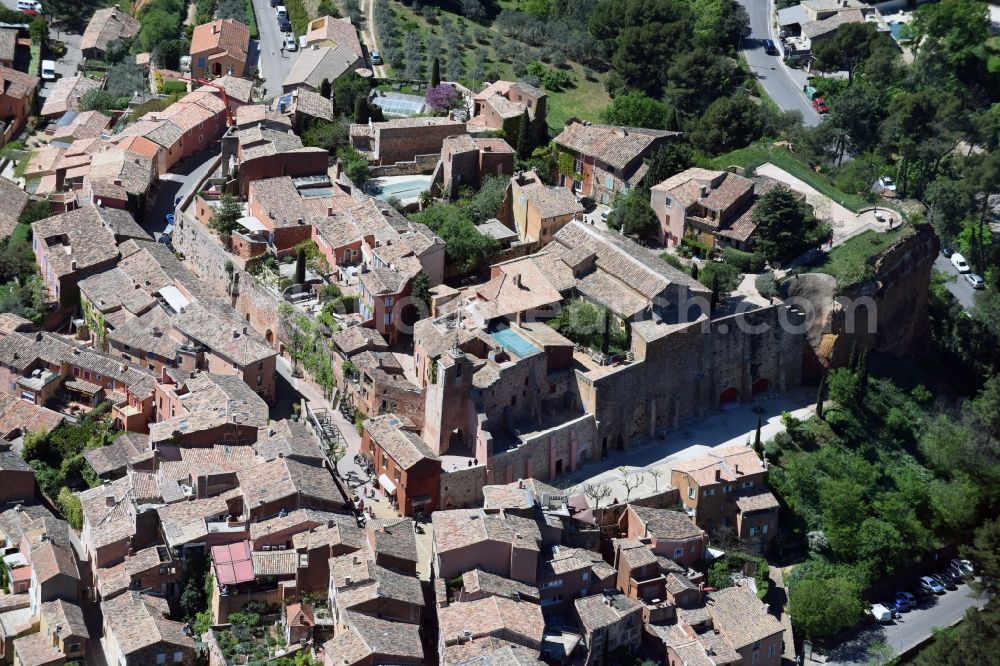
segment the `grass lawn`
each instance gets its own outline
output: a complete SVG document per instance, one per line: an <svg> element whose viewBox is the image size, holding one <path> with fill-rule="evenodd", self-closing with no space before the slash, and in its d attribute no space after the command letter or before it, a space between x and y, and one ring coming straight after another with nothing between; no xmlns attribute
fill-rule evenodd
<svg viewBox="0 0 1000 666"><path fill-rule="evenodd" d="M546 91L548 98L548 124L553 134L560 132L568 117L577 117L584 120L597 121L599 114L611 101L605 89L605 74L593 72L593 80L587 80L583 73L583 67L577 63L569 63L575 79L575 86L559 92ZM492 43L482 44L474 38L475 29L484 27L466 20L457 14L441 9L438 20L447 19L454 25L463 21L469 34L463 53L466 75L461 83L477 91L482 87L467 79L472 69L476 50L486 53L484 64L487 72L493 72L501 79L515 81L519 78L514 73L510 62L500 59ZM446 76L447 46L444 39L443 29L439 22L428 23L421 14L404 5L393 3L392 8L397 22L405 33L416 32L425 45L429 35L435 34L442 42L442 52L439 58L443 80ZM517 9L517 0L503 0L500 4L502 8ZM500 33L492 26L485 26L491 36ZM387 64L386 69L392 76L402 74L393 70ZM424 74L429 77L429 66ZM379 25L374 27L379 34Z"/></svg>
<svg viewBox="0 0 1000 666"><path fill-rule="evenodd" d="M741 167L748 173L763 163L770 162L810 185L823 194L854 212L872 205L861 196L843 192L834 186L828 177L813 170L809 165L786 148L762 143L713 158L703 159L701 165L709 168L723 170L735 166Z"/></svg>
<svg viewBox="0 0 1000 666"><path fill-rule="evenodd" d="M28 68L28 73L34 76L40 76L41 58L40 45L36 44L32 44L30 47L30 62Z"/></svg>
<svg viewBox="0 0 1000 666"><path fill-rule="evenodd" d="M806 271L826 273L836 278L840 290L863 283L873 277L873 267L872 260L890 246L899 240L914 233L913 225L905 224L885 233L880 233L870 230L856 236L826 254L822 263L805 269Z"/></svg>

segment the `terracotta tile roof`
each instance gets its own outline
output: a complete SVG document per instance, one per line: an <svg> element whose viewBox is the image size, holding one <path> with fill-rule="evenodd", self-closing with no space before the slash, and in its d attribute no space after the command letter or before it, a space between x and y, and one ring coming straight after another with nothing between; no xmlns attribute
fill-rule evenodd
<svg viewBox="0 0 1000 666"><path fill-rule="evenodd" d="M282 84L283 87L296 87L304 85L312 88L318 89L324 79L333 81L364 64L362 58L351 46L345 45L331 47L308 48L301 52L290 69Z"/></svg>
<svg viewBox="0 0 1000 666"><path fill-rule="evenodd" d="M51 410L29 403L7 393L0 393L0 440L17 431L23 432L48 431L61 423L64 417L60 414Z"/></svg>
<svg viewBox="0 0 1000 666"><path fill-rule="evenodd" d="M358 203L352 196L335 193L328 197L302 198L289 176L264 179L251 182L249 188L249 195L261 208L267 219L262 221L275 227L297 226L299 218L303 220L327 216L331 207L335 213L349 209L358 208ZM357 215L352 215L351 221L356 221Z"/></svg>
<svg viewBox="0 0 1000 666"><path fill-rule="evenodd" d="M614 568L603 560L600 554L594 551L563 546L554 546L545 557L539 560L538 573L538 580L560 576L575 571L590 570L597 579L602 580L614 576L615 572Z"/></svg>
<svg viewBox="0 0 1000 666"><path fill-rule="evenodd" d="M114 236L101 221L94 207L84 207L32 223L33 234L48 262L49 267L55 274L60 276L72 274L112 260L118 257Z"/></svg>
<svg viewBox="0 0 1000 666"><path fill-rule="evenodd" d="M247 103L251 100L253 89L252 81L247 79L229 75L228 74L221 77L215 78L212 83L223 87L228 97ZM218 95L217 89L212 86L202 86L196 90L209 92Z"/></svg>
<svg viewBox="0 0 1000 666"><path fill-rule="evenodd" d="M294 111L314 118L318 118L330 121L334 119L332 100L324 98L321 94L311 91L306 88L298 88L294 93Z"/></svg>
<svg viewBox="0 0 1000 666"><path fill-rule="evenodd" d="M225 52L238 61L246 63L250 34L247 26L233 19L218 19L209 23L195 26L192 36L190 53L194 56L207 53Z"/></svg>
<svg viewBox="0 0 1000 666"><path fill-rule="evenodd" d="M437 456L426 446L418 434L399 428L399 420L395 415L388 414L372 418L365 422L365 428L373 440L404 470L408 470L422 460L438 460Z"/></svg>
<svg viewBox="0 0 1000 666"><path fill-rule="evenodd" d="M497 514L487 514L481 509L457 509L433 512L432 517L434 528L434 543L436 552L441 553L472 546L485 541L493 541L510 545L517 548L538 551L541 538L539 528L535 522L515 515Z"/></svg>
<svg viewBox="0 0 1000 666"><path fill-rule="evenodd" d="M522 177L533 180L528 184L522 185L520 189L529 202L539 211L541 218L545 219L567 215L582 215L584 210L582 205L571 191L564 187L551 187L543 184L535 172L529 172Z"/></svg>
<svg viewBox="0 0 1000 666"><path fill-rule="evenodd" d="M251 553L255 576L279 576L294 575L297 570L299 559L299 554L291 549L281 551L255 551Z"/></svg>
<svg viewBox="0 0 1000 666"><path fill-rule="evenodd" d="M271 534L294 534L307 531L325 522L330 513L308 509L297 509L268 519L255 522L250 525L250 538L253 543Z"/></svg>
<svg viewBox="0 0 1000 666"><path fill-rule="evenodd" d="M308 506L313 499L334 503L340 503L344 501L329 471L322 467L317 467L286 458L278 458L237 473L239 484L246 502L252 507L260 501L271 502L294 495L299 495L300 504Z"/></svg>
<svg viewBox="0 0 1000 666"><path fill-rule="evenodd" d="M141 451L148 449L148 436L136 433L125 432L109 445L84 451L84 457L99 476L111 473L125 469L129 459L139 455Z"/></svg>
<svg viewBox="0 0 1000 666"><path fill-rule="evenodd" d="M705 533L685 512L651 508L630 504L630 508L644 525L646 534L657 539L672 540L682 540L703 537Z"/></svg>
<svg viewBox="0 0 1000 666"><path fill-rule="evenodd" d="M214 307L208 308L203 301L192 303L171 318L173 325L185 335L203 344L216 353L244 367L275 356L275 350L261 340L259 334L248 327L232 308Z"/></svg>
<svg viewBox="0 0 1000 666"><path fill-rule="evenodd" d="M365 660L375 655L381 658L377 663L394 663L394 659L404 659L409 661L422 660L424 656L418 625L395 622L348 611L343 615L347 630L336 638L324 644L324 652L327 656L327 666L340 666L344 663L348 664L371 663Z"/></svg>
<svg viewBox="0 0 1000 666"><path fill-rule="evenodd" d="M162 645L165 651L182 651L193 657L195 645L193 640L184 633L184 624L168 619L169 608L164 600L135 593L127 593L112 600L101 603L101 608L110 636L106 636L104 640L117 642L121 655L126 658L130 655L150 648L155 645Z"/></svg>
<svg viewBox="0 0 1000 666"><path fill-rule="evenodd" d="M306 462L313 462L318 465L325 458L318 436L303 422L294 422L285 420L270 424L270 429L273 433L259 438L253 447L262 460L270 460L282 456L289 457L297 457Z"/></svg>
<svg viewBox="0 0 1000 666"><path fill-rule="evenodd" d="M286 116L278 113L261 104L245 105L241 106L236 109L235 118L236 127L241 130L263 123L270 125L275 124L279 125L287 129L291 127L291 120Z"/></svg>
<svg viewBox="0 0 1000 666"><path fill-rule="evenodd" d="M81 293L97 311L105 313L120 309L124 309L133 315L138 315L149 310L156 304L156 300L146 291L138 287L126 273L117 268L108 270L88 277L80 281L79 286Z"/></svg>
<svg viewBox="0 0 1000 666"><path fill-rule="evenodd" d="M89 178L90 185L95 194L105 193L116 198L125 198L126 194L144 195L151 185L154 175L152 160L148 157L131 152L116 145L115 147L95 152L92 157Z"/></svg>
<svg viewBox="0 0 1000 666"><path fill-rule="evenodd" d="M52 645L52 640L47 633L38 632L14 639L13 646L19 664L26 666L45 666L57 664L62 664L65 660L65 655Z"/></svg>
<svg viewBox="0 0 1000 666"><path fill-rule="evenodd" d="M40 114L44 117L57 116L67 112L67 111L79 111L79 102L83 95L92 90L100 89L102 85L100 81L82 76L62 78L55 82L41 109Z"/></svg>
<svg viewBox="0 0 1000 666"><path fill-rule="evenodd" d="M675 132L617 126L597 125L579 122L572 122L564 127L563 131L553 140L556 144L577 153L593 157L617 169L623 170L638 158L646 156L658 140L679 135Z"/></svg>
<svg viewBox="0 0 1000 666"><path fill-rule="evenodd" d="M307 26L306 41L308 45L322 41L330 41L340 46L350 47L359 57L363 58L364 54L354 26L349 18L333 18L329 16L324 16L311 21Z"/></svg>
<svg viewBox="0 0 1000 666"><path fill-rule="evenodd" d="M130 348L139 354L151 353L167 361L173 361L176 357L176 341L167 334L170 329L170 319L162 307L156 306L139 316L130 318L107 333L109 341L120 343Z"/></svg>
<svg viewBox="0 0 1000 666"><path fill-rule="evenodd" d="M156 509L161 522L168 546L175 547L205 539L209 533L209 529L205 521L209 520L218 521L224 520L231 513L226 499L237 497L239 490L235 489L217 496L169 504Z"/></svg>
<svg viewBox="0 0 1000 666"><path fill-rule="evenodd" d="M54 632L58 628L58 636L63 640L70 637L76 637L89 639L90 635L85 622L82 609L78 605L62 600L56 600L44 603L40 607L41 616L45 619L50 630Z"/></svg>
<svg viewBox="0 0 1000 666"><path fill-rule="evenodd" d="M306 531L298 533L293 536L293 547L300 552L304 551L308 552L316 549L335 547L339 549L345 548L351 551L364 550L366 541L364 530L358 527L355 516L339 514L325 514L325 512L313 512L322 513L327 516L326 523Z"/></svg>
<svg viewBox="0 0 1000 666"><path fill-rule="evenodd" d="M234 424L257 428L267 425L268 412L266 403L238 375L220 375L202 372L184 382L188 392L180 400L186 412L150 425L150 441L154 443L169 440L177 433L184 435L211 429L227 424Z"/></svg>
<svg viewBox="0 0 1000 666"><path fill-rule="evenodd" d="M749 474L763 473L765 469L760 458L751 448L741 445L734 445L713 449L702 456L680 461L673 466L673 471L687 474L700 486L713 484L719 482L729 482L738 481L740 477ZM720 473L719 481L716 480L716 470Z"/></svg>
<svg viewBox="0 0 1000 666"><path fill-rule="evenodd" d="M139 20L113 7L95 11L81 39L80 46L81 50L92 49L105 50L110 42L117 40L127 40L137 35L141 27Z"/></svg>
<svg viewBox="0 0 1000 666"><path fill-rule="evenodd" d="M538 650L493 637L487 637L476 640L452 645L445 648L445 663L460 666L541 666L546 663L540 660Z"/></svg>
<svg viewBox="0 0 1000 666"><path fill-rule="evenodd" d="M598 594L576 599L574 603L576 613L582 623L584 631L589 634L596 630L613 624L634 613L640 617L639 621L641 625L641 613L642 605L637 601L627 597L621 593L616 591Z"/></svg>
<svg viewBox="0 0 1000 666"><path fill-rule="evenodd" d="M360 602L379 597L416 606L424 606L424 599L421 584L416 576L404 574L380 566L360 552L356 552L330 558L331 586L338 590L338 606L348 609ZM359 588L365 588L364 592L356 595L347 603L341 604L339 596Z"/></svg>
<svg viewBox="0 0 1000 666"><path fill-rule="evenodd" d="M382 335L376 330L361 326L349 326L339 331L333 335L332 339L337 349L347 356L363 351L374 350L388 350L388 344Z"/></svg>
<svg viewBox="0 0 1000 666"><path fill-rule="evenodd" d="M715 626L720 629L736 650L749 646L758 641L783 632L782 625L767 609L752 590L745 586L736 586L708 593L707 609Z"/></svg>
<svg viewBox="0 0 1000 666"><path fill-rule="evenodd" d="M62 575L80 580L80 574L72 549L61 546L51 541L45 541L32 548L29 558L36 577L39 583L43 583L57 576Z"/></svg>
<svg viewBox="0 0 1000 666"><path fill-rule="evenodd" d="M488 595L507 597L513 599L539 600L539 593L536 587L476 568L462 575L464 591L469 594L475 594L480 593Z"/></svg>
<svg viewBox="0 0 1000 666"><path fill-rule="evenodd" d="M18 218L28 202L29 196L25 191L9 181L5 178L0 178L0 240L6 239L13 231L16 226Z"/></svg>
<svg viewBox="0 0 1000 666"><path fill-rule="evenodd" d="M737 497L736 503L740 511L746 513L758 511L775 510L779 508L779 504L774 495L770 492L759 492L755 494Z"/></svg>
<svg viewBox="0 0 1000 666"><path fill-rule="evenodd" d="M2 94L13 99L24 99L30 97L37 89L40 82L40 78L0 65L0 84L2 84Z"/></svg>
<svg viewBox="0 0 1000 666"><path fill-rule="evenodd" d="M97 111L88 111L77 114L70 123L56 129L52 136L53 140L68 140L72 141L100 137L107 129L113 119Z"/></svg>
<svg viewBox="0 0 1000 666"><path fill-rule="evenodd" d="M540 606L532 602L522 601L496 596L490 596L479 600L453 603L446 607L438 609L438 618L441 641L446 644L456 642L466 638L477 638L487 636L497 636L531 647L540 648L545 625Z"/></svg>

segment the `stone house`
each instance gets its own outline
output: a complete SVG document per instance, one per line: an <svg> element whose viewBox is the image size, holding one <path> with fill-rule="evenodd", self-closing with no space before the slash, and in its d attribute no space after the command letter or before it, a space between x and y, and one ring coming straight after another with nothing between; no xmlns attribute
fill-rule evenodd
<svg viewBox="0 0 1000 666"><path fill-rule="evenodd" d="M777 533L779 504L768 488L766 463L750 447L735 445L713 450L704 455L678 463L671 471L671 484L679 489L681 500L697 524L707 530L731 529L737 537L749 543L759 552L766 552Z"/></svg>
<svg viewBox="0 0 1000 666"><path fill-rule="evenodd" d="M21 551L25 552L31 565L31 583L30 592L32 613L37 615L43 603L60 599L67 601L78 601L81 588L81 577L72 547L68 542L60 543L46 531L41 541L29 545L22 542Z"/></svg>
<svg viewBox="0 0 1000 666"><path fill-rule="evenodd" d="M500 218L502 222L517 230L519 238L522 242L536 243L540 248L546 246L558 231L570 221L583 218L584 208L572 193L561 187L550 187L544 184L534 170L524 173L519 173L511 178Z"/></svg>
<svg viewBox="0 0 1000 666"><path fill-rule="evenodd" d="M327 511L342 511L347 504L329 469L305 464L292 459L281 457L241 471L237 474L240 489L244 497L244 517L250 521L277 514L283 510L290 511L301 508L310 508Z"/></svg>
<svg viewBox="0 0 1000 666"><path fill-rule="evenodd" d="M365 552L354 552L329 559L330 573L328 595L331 613L339 629L344 630L346 613L352 612L403 623L420 624L424 606L424 599L420 581L416 576L398 572L381 566L366 557Z"/></svg>
<svg viewBox="0 0 1000 666"><path fill-rule="evenodd" d="M619 520L620 531L626 538L646 541L655 555L665 557L681 566L690 567L704 559L709 536L684 512L652 508L631 504Z"/></svg>
<svg viewBox="0 0 1000 666"><path fill-rule="evenodd" d="M109 44L115 41L131 39L139 33L141 26L139 20L115 7L95 10L84 32L80 42L80 48L84 57L88 58L103 59Z"/></svg>
<svg viewBox="0 0 1000 666"><path fill-rule="evenodd" d="M300 565L297 577L297 584L300 588L315 591L323 591L329 587L331 558L352 552L356 552L365 549L366 539L365 531L358 527L355 516L331 513L325 523L310 530L294 534L292 547L300 556ZM308 566L301 567L303 554L308 558Z"/></svg>
<svg viewBox="0 0 1000 666"><path fill-rule="evenodd" d="M404 420L413 423L418 423L424 414L424 392L406 377L402 366L393 354L385 351L365 351L354 355L351 360L357 370L356 375L348 379L344 387L351 404L370 417L385 414L394 414Z"/></svg>
<svg viewBox="0 0 1000 666"><path fill-rule="evenodd" d="M20 28L5 28L0 30L0 66L9 68L13 68L15 56L17 48Z"/></svg>
<svg viewBox="0 0 1000 666"><path fill-rule="evenodd" d="M286 176L273 178L267 178L250 182L248 188L248 214L262 224L269 244L279 257L294 253L295 246L314 237L317 225L312 221L318 218L326 218L357 205L358 201L323 182L320 187L297 186L296 179ZM331 267L336 267L337 263L330 263ZM319 248L324 247L317 241Z"/></svg>
<svg viewBox="0 0 1000 666"><path fill-rule="evenodd" d="M84 76L60 78L54 83L41 108L39 115L45 118L57 119L68 112L78 112L80 100L87 92L100 89L102 85L101 81ZM102 12L118 11L113 8L95 12L95 17Z"/></svg>
<svg viewBox="0 0 1000 666"><path fill-rule="evenodd" d="M300 603L286 605L284 615L284 635L287 645L302 644L311 641L315 623L313 608L310 604Z"/></svg>
<svg viewBox="0 0 1000 666"><path fill-rule="evenodd" d="M659 221L658 240L662 245L677 246L686 236L710 247L733 247L743 250L752 249L756 226L752 218L755 202L779 183L767 177L748 178L726 171L714 171L698 168L690 168L653 186L650 193L650 203Z"/></svg>
<svg viewBox="0 0 1000 666"><path fill-rule="evenodd" d="M514 515L488 513L481 509L437 510L432 517L434 527L432 564L436 577L448 579L475 568L531 585L536 583L541 535L536 522Z"/></svg>
<svg viewBox="0 0 1000 666"><path fill-rule="evenodd" d="M113 267L119 257L114 235L110 229L100 222L94 208L86 207L32 223L32 246L49 298L66 307L75 307L79 298L78 284L82 279Z"/></svg>
<svg viewBox="0 0 1000 666"><path fill-rule="evenodd" d="M286 94L303 87L319 92L324 79L332 83L342 76L357 76L356 71L365 67L365 61L352 44L343 43L333 47L327 47L314 44L300 52L282 83L282 91Z"/></svg>
<svg viewBox="0 0 1000 666"><path fill-rule="evenodd" d="M653 551L649 544L637 539L623 538L612 540L614 563L617 573L616 588L628 597L641 603L644 624L674 622L678 608L690 608L702 603L702 576Z"/></svg>
<svg viewBox="0 0 1000 666"><path fill-rule="evenodd" d="M647 170L646 162L657 149L680 134L675 132L616 126L593 125L589 122L573 121L565 126L561 133L552 140L566 160L572 162L572 169L567 173L554 174L560 186L568 188L578 196L591 198L602 204L611 204L618 193L625 193L641 184Z"/></svg>
<svg viewBox="0 0 1000 666"><path fill-rule="evenodd" d="M366 419L360 450L373 461L381 489L394 499L394 503L403 516L414 516L418 511L428 515L438 508L441 467L440 459L428 449L418 434L403 428L399 418L391 414Z"/></svg>
<svg viewBox="0 0 1000 666"><path fill-rule="evenodd" d="M353 124L350 128L350 144L362 153L373 165L384 166L413 161L420 155L439 155L446 138L466 133L466 123L443 117L431 118L404 118L365 124Z"/></svg>
<svg viewBox="0 0 1000 666"><path fill-rule="evenodd" d="M347 629L341 632L333 639L323 644L324 666L377 666L384 664L418 665L426 663L419 625L402 623L347 611L344 620Z"/></svg>
<svg viewBox="0 0 1000 666"><path fill-rule="evenodd" d="M6 239L15 229L20 215L29 202L29 194L6 178L0 180L0 238Z"/></svg>
<svg viewBox="0 0 1000 666"><path fill-rule="evenodd" d="M11 441L27 433L41 430L48 431L56 427L64 418L63 414L26 402L13 394L5 392L0 392L0 439ZM0 374L4 373L4 367L0 364Z"/></svg>
<svg viewBox="0 0 1000 666"><path fill-rule="evenodd" d="M364 325L375 329L392 345L398 341L404 321L401 303L409 295L413 281L422 268L419 260L413 257L404 257L399 261L388 265L376 266L360 274L358 304Z"/></svg>
<svg viewBox="0 0 1000 666"><path fill-rule="evenodd" d="M39 78L5 66L0 66L0 119L2 131L0 135L0 146L4 145L16 136L24 126L28 117L32 114L40 82Z"/></svg>
<svg viewBox="0 0 1000 666"><path fill-rule="evenodd" d="M365 527L365 536L368 551L378 565L398 572L416 576L418 558L414 520L405 518L372 519L367 521Z"/></svg>
<svg viewBox="0 0 1000 666"><path fill-rule="evenodd" d="M153 449L168 444L172 446L209 446L217 444L245 444L257 441L259 429L268 426L268 411L266 402L239 377L202 372L190 377L181 377L175 380L172 372L165 372L153 390L157 421L150 428L149 444ZM224 410L219 409L219 405L226 405Z"/></svg>
<svg viewBox="0 0 1000 666"><path fill-rule="evenodd" d="M574 600L574 614L578 625L582 631L587 651L585 665L590 666L601 666L612 663L608 657L617 650L623 650L629 654L634 654L639 649L642 637L642 605L617 591L607 591L603 593Z"/></svg>
<svg viewBox="0 0 1000 666"><path fill-rule="evenodd" d="M348 381L344 374L343 366L346 361L363 352L383 352L388 350L388 344L379 332L373 329L361 326L348 326L335 333L331 338L334 352L334 369L339 386L345 386Z"/></svg>
<svg viewBox="0 0 1000 666"><path fill-rule="evenodd" d="M615 581L615 572L613 567L606 563L598 552L555 545L540 558L536 582L539 592L539 601L545 613L562 613L570 610L576 599L614 589Z"/></svg>
<svg viewBox="0 0 1000 666"><path fill-rule="evenodd" d="M101 603L101 610L103 617L103 645L106 661L110 664L167 664L185 666L194 666L197 654L194 640L185 633L183 623L168 619L169 607L163 598L131 592Z"/></svg>
<svg viewBox="0 0 1000 666"><path fill-rule="evenodd" d="M47 643L56 650L68 660L82 660L88 648L91 638L85 622L82 609L78 605L59 599L41 604L39 618L39 634L47 639Z"/></svg>
<svg viewBox="0 0 1000 666"><path fill-rule="evenodd" d="M0 502L9 502L13 500L26 500L35 497L36 488L34 471L22 457L12 450L0 451ZM0 438L5 434L1 431Z"/></svg>
<svg viewBox="0 0 1000 666"><path fill-rule="evenodd" d="M306 46L332 47L345 46L350 48L357 56L364 58L364 50L358 38L357 31L349 17L335 18L328 16L324 16L313 20L308 24L306 35Z"/></svg>
<svg viewBox="0 0 1000 666"><path fill-rule="evenodd" d="M545 625L540 606L531 602L499 596L488 596L477 600L455 602L437 609L439 630L438 649L440 663L459 663L450 656L457 649L462 651L467 643L491 643L496 639L540 651Z"/></svg>
<svg viewBox="0 0 1000 666"><path fill-rule="evenodd" d="M209 23L196 26L192 34L190 51L191 59L191 77L198 79L204 79L226 75L238 77L243 77L246 69L249 46L249 27L233 19L218 19Z"/></svg>
<svg viewBox="0 0 1000 666"><path fill-rule="evenodd" d="M516 139L519 128L519 123L524 111L528 111L529 119L533 121L537 118L546 118L547 97L544 92L523 82L514 83L500 80L488 85L473 97L473 107L468 130L473 133L487 131L502 131L506 137Z"/></svg>
<svg viewBox="0 0 1000 666"><path fill-rule="evenodd" d="M448 137L443 141L441 151L440 187L445 196L452 199L456 198L460 187L478 187L487 176L510 176L514 170L514 150L505 140L498 138L479 138L463 134Z"/></svg>

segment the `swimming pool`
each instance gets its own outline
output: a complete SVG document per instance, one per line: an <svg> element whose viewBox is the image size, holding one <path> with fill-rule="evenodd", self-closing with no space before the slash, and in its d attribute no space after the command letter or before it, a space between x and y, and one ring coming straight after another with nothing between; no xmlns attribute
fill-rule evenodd
<svg viewBox="0 0 1000 666"><path fill-rule="evenodd" d="M902 22L896 22L889 23L890 30L893 37L897 42L904 41L908 41L903 36L903 31L906 24Z"/></svg>
<svg viewBox="0 0 1000 666"><path fill-rule="evenodd" d="M379 199L385 200L389 198L394 197L404 202L417 199L420 193L429 189L432 179L431 175L415 175L411 176L387 177L374 179L366 184L365 190Z"/></svg>
<svg viewBox="0 0 1000 666"><path fill-rule="evenodd" d="M519 357L523 358L540 350L520 335L511 329L504 329L488 334L505 349Z"/></svg>
<svg viewBox="0 0 1000 666"><path fill-rule="evenodd" d="M383 95L377 95L372 99L372 103L380 107L385 116L400 117L406 117L418 114L424 112L425 108L425 104L424 99L417 96L389 93Z"/></svg>

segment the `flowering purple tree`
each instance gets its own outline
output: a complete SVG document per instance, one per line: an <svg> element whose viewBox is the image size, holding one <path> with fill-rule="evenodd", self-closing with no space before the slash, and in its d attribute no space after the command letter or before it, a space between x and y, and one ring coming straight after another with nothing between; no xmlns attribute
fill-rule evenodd
<svg viewBox="0 0 1000 666"><path fill-rule="evenodd" d="M426 104L436 110L448 111L462 106L462 97L458 90L447 84L441 84L427 90L425 97Z"/></svg>

